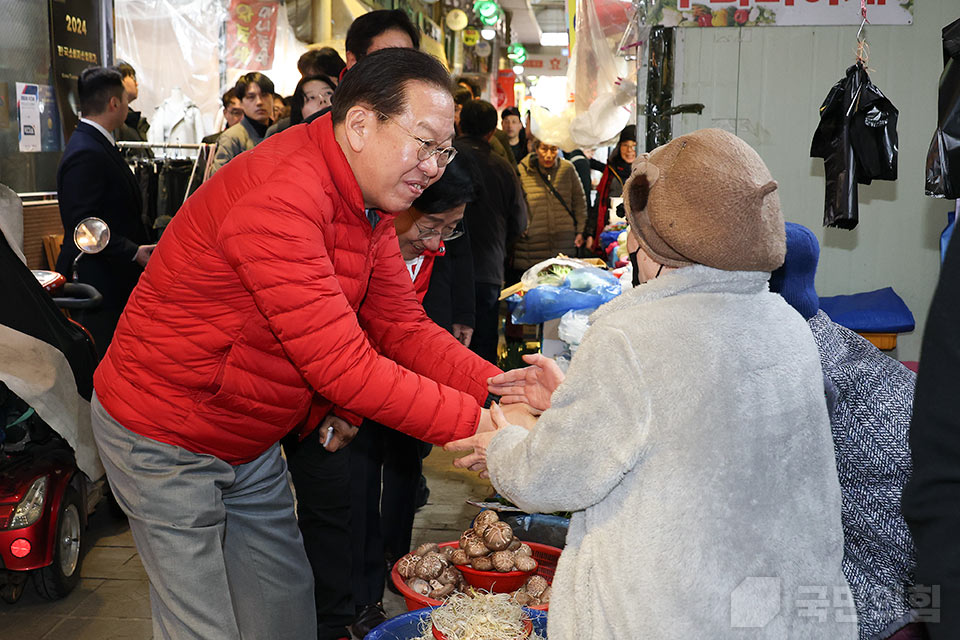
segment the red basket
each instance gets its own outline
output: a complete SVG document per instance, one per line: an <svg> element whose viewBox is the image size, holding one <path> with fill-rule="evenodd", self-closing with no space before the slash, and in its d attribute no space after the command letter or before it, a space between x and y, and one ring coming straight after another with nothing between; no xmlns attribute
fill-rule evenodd
<svg viewBox="0 0 960 640"><path fill-rule="evenodd" d="M548 582L552 583L561 550L555 547L531 542L527 542L533 552L532 557L539 563L535 573L545 578ZM443 605L443 602L420 594L412 590L405 582L398 572L396 563L391 571L391 579L404 598L407 607L409 611L427 607ZM440 543L439 547L448 547L459 548L458 541ZM549 607L549 603L528 608L547 611ZM482 573L496 573L494 572L478 572ZM510 574L497 574L501 576ZM466 579L467 574L463 572ZM524 583L522 581L518 587Z"/></svg>

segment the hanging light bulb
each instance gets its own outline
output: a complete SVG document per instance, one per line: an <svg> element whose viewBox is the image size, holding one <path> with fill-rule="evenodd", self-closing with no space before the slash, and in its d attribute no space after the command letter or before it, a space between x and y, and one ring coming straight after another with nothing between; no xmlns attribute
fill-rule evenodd
<svg viewBox="0 0 960 640"><path fill-rule="evenodd" d="M481 37L489 41L495 39L496 35L496 30L492 28L487 27L480 30Z"/></svg>

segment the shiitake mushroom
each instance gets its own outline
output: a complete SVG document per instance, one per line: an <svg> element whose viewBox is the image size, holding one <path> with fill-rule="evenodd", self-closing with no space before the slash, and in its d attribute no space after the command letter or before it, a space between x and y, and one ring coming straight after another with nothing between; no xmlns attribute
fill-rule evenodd
<svg viewBox="0 0 960 640"><path fill-rule="evenodd" d="M513 571L515 558L513 552L503 550L494 552L490 557L494 570L503 573Z"/></svg>
<svg viewBox="0 0 960 640"><path fill-rule="evenodd" d="M551 597L552 591L552 586L548 586L540 595L539 597L541 604L545 604L549 603Z"/></svg>
<svg viewBox="0 0 960 640"><path fill-rule="evenodd" d="M401 577L408 579L415 576L415 570L417 565L420 561L421 557L412 553L408 553L399 560L397 564L397 570Z"/></svg>
<svg viewBox="0 0 960 640"><path fill-rule="evenodd" d="M519 555L523 555L525 556L532 557L532 550L530 546L525 543L521 543L514 551Z"/></svg>
<svg viewBox="0 0 960 640"><path fill-rule="evenodd" d="M406 584L415 592L425 596L429 594L432 590L428 582L420 578L415 577L408 580Z"/></svg>
<svg viewBox="0 0 960 640"><path fill-rule="evenodd" d="M426 580L436 579L444 569L444 565L440 558L439 554L434 552L430 552L422 558L415 568L415 575L419 578Z"/></svg>
<svg viewBox="0 0 960 640"><path fill-rule="evenodd" d="M471 538L467 542L464 549L469 557L474 558L488 555L490 551L488 547L479 539L475 538Z"/></svg>
<svg viewBox="0 0 960 640"><path fill-rule="evenodd" d="M509 524L501 521L490 523L483 532L483 540L485 545L490 549L494 551L501 551L506 549L514 538L513 532Z"/></svg>
<svg viewBox="0 0 960 640"><path fill-rule="evenodd" d="M488 556L480 556L478 557L474 557L471 562L471 566L475 569L482 571L489 571L493 570L493 564L492 559Z"/></svg>
<svg viewBox="0 0 960 640"><path fill-rule="evenodd" d="M518 552L515 556L515 566L518 571L533 571L538 567L537 562L532 557L521 555Z"/></svg>
<svg viewBox="0 0 960 640"><path fill-rule="evenodd" d="M450 559L453 565L462 565L470 563L470 558L467 553L464 549L455 549L451 555Z"/></svg>
<svg viewBox="0 0 960 640"><path fill-rule="evenodd" d="M455 588L454 584L446 584L437 589L432 590L429 595L429 597L434 599L441 600L452 594Z"/></svg>
<svg viewBox="0 0 960 640"><path fill-rule="evenodd" d="M514 536L507 548L508 552L509 550L515 552L520 548L523 543L517 538Z"/></svg>
<svg viewBox="0 0 960 640"><path fill-rule="evenodd" d="M499 521L499 517L496 511L490 510L484 510L475 519L473 527L473 531L478 535L482 536L485 530L489 525Z"/></svg>
<svg viewBox="0 0 960 640"><path fill-rule="evenodd" d="M452 567L446 567L437 579L442 585L455 584L459 581L460 572L456 569Z"/></svg>
<svg viewBox="0 0 960 640"><path fill-rule="evenodd" d="M547 580L541 576L537 575L530 577L525 586L525 591L533 597L539 598L549 586Z"/></svg>
<svg viewBox="0 0 960 640"><path fill-rule="evenodd" d="M438 552L440 546L436 543L428 542L429 543L424 543L418 546L414 552L417 556L418 555L422 557L426 555L431 552Z"/></svg>

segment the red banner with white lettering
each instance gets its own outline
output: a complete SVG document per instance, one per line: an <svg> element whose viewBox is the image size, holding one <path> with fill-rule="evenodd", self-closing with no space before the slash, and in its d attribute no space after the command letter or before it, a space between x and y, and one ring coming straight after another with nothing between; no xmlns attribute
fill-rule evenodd
<svg viewBox="0 0 960 640"><path fill-rule="evenodd" d="M226 61L228 67L250 71L266 70L272 68L275 48L278 12L278 2L255 2L247 0L231 0L227 24L226 43Z"/></svg>

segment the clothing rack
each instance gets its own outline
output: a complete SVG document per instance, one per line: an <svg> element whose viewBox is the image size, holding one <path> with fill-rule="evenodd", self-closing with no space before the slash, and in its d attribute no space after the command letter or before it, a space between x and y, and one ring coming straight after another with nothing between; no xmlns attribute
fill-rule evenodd
<svg viewBox="0 0 960 640"><path fill-rule="evenodd" d="M127 148L135 149L140 148L187 149L201 149L205 147L215 145L203 143L155 143L139 141L118 141L117 146L122 149Z"/></svg>
<svg viewBox="0 0 960 640"><path fill-rule="evenodd" d="M216 146L215 144L205 143L169 143L167 142L157 143L138 141L118 141L117 146L121 149L136 149L140 148L153 149L194 149L199 150ZM201 154L198 153L194 160L184 199L184 203L189 194L192 186Z"/></svg>

